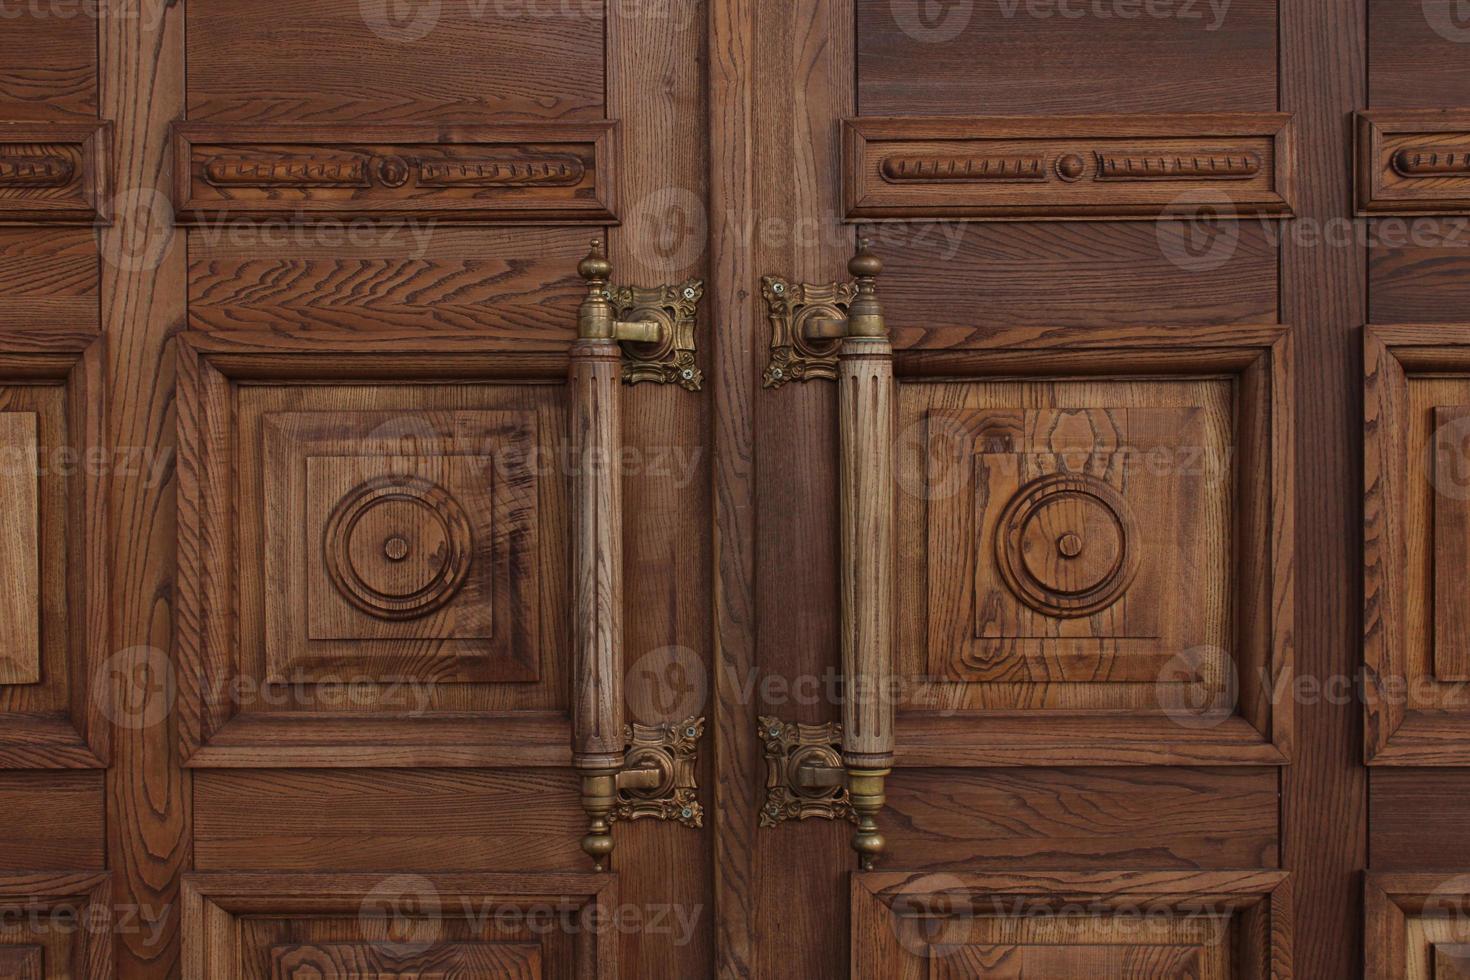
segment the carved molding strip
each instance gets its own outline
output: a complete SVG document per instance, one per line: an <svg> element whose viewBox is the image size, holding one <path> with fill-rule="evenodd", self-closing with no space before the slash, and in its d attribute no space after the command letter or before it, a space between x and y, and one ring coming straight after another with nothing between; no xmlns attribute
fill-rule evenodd
<svg viewBox="0 0 1470 980"><path fill-rule="evenodd" d="M1280 113L1048 117L893 117L848 119L844 123L844 206L847 220L929 218L982 220L1047 219L1154 219L1180 209L1195 211L1204 206L1220 217L1290 217L1292 158L1289 115Z"/></svg>
<svg viewBox="0 0 1470 980"><path fill-rule="evenodd" d="M1246 179L1259 175L1262 163L1259 155L1250 151L1242 150L1217 153L1178 155L1117 154L1097 153L1097 180L1233 180Z"/></svg>
<svg viewBox="0 0 1470 980"><path fill-rule="evenodd" d="M70 158L56 154L26 154L0 153L0 187L61 187L71 183L76 175L76 165Z"/></svg>
<svg viewBox="0 0 1470 980"><path fill-rule="evenodd" d="M1416 110L1360 111L1356 144L1357 213L1363 215L1470 214L1470 111Z"/></svg>
<svg viewBox="0 0 1470 980"><path fill-rule="evenodd" d="M204 164L204 178L210 185L221 187L370 187L367 174L368 156L337 157L233 155L212 157Z"/></svg>
<svg viewBox="0 0 1470 980"><path fill-rule="evenodd" d="M1429 146L1403 148L1393 154L1392 163L1394 170L1401 175L1408 177L1422 177L1445 176L1470 177L1470 149L1446 149Z"/></svg>
<svg viewBox="0 0 1470 980"><path fill-rule="evenodd" d="M581 220L603 223L616 220L612 144L614 122L451 127L305 125L243 126L182 123L175 125L176 207L180 224L196 224L215 216L308 220L323 216L425 215L441 219L472 221Z"/></svg>
<svg viewBox="0 0 1470 980"><path fill-rule="evenodd" d="M7 126L0 141L0 223L27 223L93 224L106 222L109 192L105 167L110 154L111 126L103 125L37 123Z"/></svg>
<svg viewBox="0 0 1470 980"><path fill-rule="evenodd" d="M942 157L894 156L883 160L882 175L888 181L1043 181L1047 179L1044 159L1039 156L1017 157Z"/></svg>

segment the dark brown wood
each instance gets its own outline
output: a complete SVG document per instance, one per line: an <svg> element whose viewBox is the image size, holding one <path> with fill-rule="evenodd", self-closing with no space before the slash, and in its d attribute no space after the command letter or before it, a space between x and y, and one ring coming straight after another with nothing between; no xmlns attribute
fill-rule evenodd
<svg viewBox="0 0 1470 980"><path fill-rule="evenodd" d="M1358 214L1470 214L1470 119L1470 111L1402 110L1358 112L1355 162Z"/></svg>

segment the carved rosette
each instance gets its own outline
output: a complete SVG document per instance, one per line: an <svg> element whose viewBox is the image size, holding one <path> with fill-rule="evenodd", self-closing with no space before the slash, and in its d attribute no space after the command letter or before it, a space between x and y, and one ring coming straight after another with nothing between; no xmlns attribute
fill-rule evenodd
<svg viewBox="0 0 1470 980"><path fill-rule="evenodd" d="M835 723L816 725L788 723L766 715L758 718L767 766L767 797L760 815L760 827L772 827L789 820L804 820L814 818L857 821L845 783L836 785L804 787L800 778L800 770L805 767L831 772L842 770L842 725Z"/></svg>
<svg viewBox="0 0 1470 980"><path fill-rule="evenodd" d="M1039 478L1020 488L1005 506L995 532L996 563L1007 586L1027 607L1057 618L1074 618L1094 614L1119 600L1132 582L1139 563L1135 526L1127 501L1109 484L1085 473L1063 473Z"/></svg>
<svg viewBox="0 0 1470 980"><path fill-rule="evenodd" d="M680 284L653 287L617 286L610 289L608 297L613 306L615 318L620 321L656 321L659 325L660 340L652 342L623 341L623 382L630 385L646 382L677 384L689 391L700 391L705 377L695 361L695 333L699 303L703 295L703 280L690 279Z"/></svg>
<svg viewBox="0 0 1470 980"><path fill-rule="evenodd" d="M446 489L430 481L407 475L377 477L363 483L344 496L331 513L323 532L323 552L330 580L344 599L366 614L383 620L406 620L424 617L448 604L468 578L474 551L473 530L464 508Z"/></svg>
<svg viewBox="0 0 1470 980"><path fill-rule="evenodd" d="M836 380L839 339L814 338L807 336L807 325L814 320L846 319L850 304L858 292L856 281L821 284L792 283L781 277L767 276L762 278L762 293L766 302L772 331L770 359L763 376L763 387L777 388L791 381L805 381L815 379Z"/></svg>
<svg viewBox="0 0 1470 980"><path fill-rule="evenodd" d="M628 821L647 818L678 822L693 829L703 826L703 808L697 797L696 763L698 743L705 730L705 719L692 717L676 724L646 725L635 723L624 726L627 744L625 770L655 770L661 775L657 786L647 789L619 789L615 806L608 820Z"/></svg>

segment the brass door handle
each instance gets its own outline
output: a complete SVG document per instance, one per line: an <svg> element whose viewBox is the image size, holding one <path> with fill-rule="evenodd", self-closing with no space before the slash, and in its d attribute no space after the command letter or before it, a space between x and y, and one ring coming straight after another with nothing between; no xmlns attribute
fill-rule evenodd
<svg viewBox="0 0 1470 980"><path fill-rule="evenodd" d="M572 460L573 618L574 690L572 710L572 761L581 778L581 800L590 824L581 846L601 871L613 849L611 822L652 816L698 826L703 814L694 798L693 757L704 719L688 719L674 726L625 725L622 681L623 589L622 477L618 467L609 463L621 457L622 422L620 385L650 380L676 383L697 391L701 378L693 361L693 324L703 285L697 280L651 288L610 286L612 267L598 239L577 268L588 288L578 312L578 334L569 354L569 442ZM624 344L652 347L641 351Z"/></svg>
<svg viewBox="0 0 1470 980"><path fill-rule="evenodd" d="M762 718L770 774L763 823L812 816L846 817L858 823L851 843L867 870L885 845L874 819L884 804L885 780L892 768L894 711L891 697L895 527L892 453L895 403L891 343L875 285L883 266L864 239L848 267L854 281L822 285L794 284L775 276L763 280L773 328L772 366L767 369L767 388L787 382L828 376L838 382L840 457L841 600L842 664L846 692L842 726L790 726ZM814 760L792 767L793 753L808 752L825 741L839 745L842 768ZM831 350L793 345L797 338L834 344Z"/></svg>

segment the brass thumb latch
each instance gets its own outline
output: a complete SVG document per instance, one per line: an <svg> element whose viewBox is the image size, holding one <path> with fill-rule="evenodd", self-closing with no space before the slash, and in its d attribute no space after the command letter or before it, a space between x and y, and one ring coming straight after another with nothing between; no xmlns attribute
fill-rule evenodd
<svg viewBox="0 0 1470 980"><path fill-rule="evenodd" d="M617 798L609 821L651 818L677 822L692 828L702 827L703 809L697 798L696 771L698 742L704 733L705 718L687 718L683 722L650 726L636 723L625 726L627 746L625 768L616 775Z"/></svg>
<svg viewBox="0 0 1470 980"><path fill-rule="evenodd" d="M609 339L619 341L623 354L622 382L629 385L647 381L662 384L676 383L687 390L699 391L704 377L695 360L695 331L699 304L703 294L703 281L691 278L680 284L649 287L611 285L612 266L599 239L593 239L590 252L578 266L579 275L588 282L589 292L579 311L579 337L583 339Z"/></svg>
<svg viewBox="0 0 1470 980"><path fill-rule="evenodd" d="M852 842L864 869L871 870L874 859L883 851L884 841L873 819L884 803L883 779L871 780L844 767L842 757L842 725L836 723L812 724L788 723L766 715L758 719L767 765L767 797L759 818L761 827L772 827L789 820L823 819L848 821L858 825Z"/></svg>
<svg viewBox="0 0 1470 980"><path fill-rule="evenodd" d="M857 337L886 338L887 327L876 297L876 278L882 271L882 262L869 250L870 240L861 239L858 251L847 265L853 280L823 284L797 283L778 276L763 276L762 289L772 330L770 358L763 379L764 388L777 388L791 381L837 380L838 352L843 339Z"/></svg>

